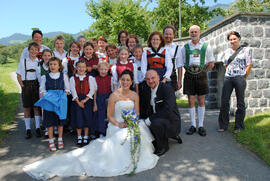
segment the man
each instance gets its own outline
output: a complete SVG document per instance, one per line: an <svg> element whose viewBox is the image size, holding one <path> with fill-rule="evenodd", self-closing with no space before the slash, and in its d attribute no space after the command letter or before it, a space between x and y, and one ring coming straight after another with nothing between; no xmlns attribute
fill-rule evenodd
<svg viewBox="0 0 270 181"><path fill-rule="evenodd" d="M181 50L181 57L177 63L178 71L178 87L182 86L181 79L182 81L182 67L185 67L186 72L184 78L184 88L183 93L188 95L189 108L189 112L191 121L191 126L187 132L188 135L192 135L196 131L195 110L195 97L197 94L198 110L198 131L200 136L206 136L206 131L203 125L205 110L205 95L209 93L208 87L207 72L211 70L214 66L214 59L213 52L209 44L203 42L200 38L200 27L196 25L190 26L189 33L191 39Z"/></svg>
<svg viewBox="0 0 270 181"><path fill-rule="evenodd" d="M33 42L36 42L39 46L39 52L38 56L39 60L41 59L42 51L45 49L50 49L46 46L41 44L42 42L43 35L41 31L39 30L33 30L32 34L32 38ZM26 47L22 52L20 60L23 60L29 58L29 54L28 47Z"/></svg>
<svg viewBox="0 0 270 181"><path fill-rule="evenodd" d="M146 118L145 122L146 122L155 138L155 142L153 143L155 147L155 151L154 153L160 156L167 152L169 148L168 142L168 138L172 138L178 140L179 143L182 143L182 139L178 136L180 132L181 126L181 121L180 114L177 107L176 102L176 98L173 90L170 85L161 82L158 73L154 70L149 70L146 74L145 79L147 84L144 88L143 93L143 97L144 101L142 103L146 105L144 110L141 110L141 117Z"/></svg>
<svg viewBox="0 0 270 181"><path fill-rule="evenodd" d="M173 88L175 91L180 89L182 87L178 87L177 81L176 68L176 59L179 59L180 57L180 53L179 46L174 43L173 42L175 35L175 28L173 26L167 25L163 30L163 35L165 39L165 47L169 53L172 60L173 68L172 73L170 79L171 77L171 84Z"/></svg>

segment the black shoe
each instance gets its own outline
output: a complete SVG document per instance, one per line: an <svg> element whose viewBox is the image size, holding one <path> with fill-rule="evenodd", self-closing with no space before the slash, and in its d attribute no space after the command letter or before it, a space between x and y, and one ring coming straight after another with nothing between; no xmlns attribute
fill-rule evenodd
<svg viewBox="0 0 270 181"><path fill-rule="evenodd" d="M26 133L25 139L30 139L32 136L31 131L32 130L28 129L27 128Z"/></svg>
<svg viewBox="0 0 270 181"><path fill-rule="evenodd" d="M182 144L183 143L181 137L178 135L170 138L175 140L180 144Z"/></svg>
<svg viewBox="0 0 270 181"><path fill-rule="evenodd" d="M199 127L198 130L199 135L202 136L206 136L206 129L205 131L204 127Z"/></svg>
<svg viewBox="0 0 270 181"><path fill-rule="evenodd" d="M82 137L81 139L77 139L77 146L82 147L83 146Z"/></svg>
<svg viewBox="0 0 270 181"><path fill-rule="evenodd" d="M161 156L166 153L169 149L167 146L166 148L162 148L158 150L155 150L154 154L158 155L156 156Z"/></svg>
<svg viewBox="0 0 270 181"><path fill-rule="evenodd" d="M82 141L83 146L90 144L89 143L89 138L87 139L83 139L83 143Z"/></svg>
<svg viewBox="0 0 270 181"><path fill-rule="evenodd" d="M40 128L37 128L36 131L36 137L41 137L41 132Z"/></svg>
<svg viewBox="0 0 270 181"><path fill-rule="evenodd" d="M193 126L192 125L186 133L187 135L191 135L195 133L196 132L196 128Z"/></svg>

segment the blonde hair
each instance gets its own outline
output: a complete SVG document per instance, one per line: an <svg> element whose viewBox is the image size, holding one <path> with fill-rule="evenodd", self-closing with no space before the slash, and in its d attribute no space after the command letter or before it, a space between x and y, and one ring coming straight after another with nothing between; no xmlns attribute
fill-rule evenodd
<svg viewBox="0 0 270 181"><path fill-rule="evenodd" d="M98 70L101 66L106 66L108 69L109 67L110 66L108 62L99 62L97 66L98 66Z"/></svg>

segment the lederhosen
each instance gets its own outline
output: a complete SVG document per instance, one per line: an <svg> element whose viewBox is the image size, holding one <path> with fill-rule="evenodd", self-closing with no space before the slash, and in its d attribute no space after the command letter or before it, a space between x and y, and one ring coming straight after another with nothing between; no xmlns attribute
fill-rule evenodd
<svg viewBox="0 0 270 181"><path fill-rule="evenodd" d="M34 106L34 103L38 101L39 99L39 84L37 79L35 80L27 80L27 72L36 72L36 70L34 69L28 69L27 71L26 64L26 59L24 59L25 75L25 80L23 81L24 87L22 89L22 93L23 107L25 108L29 108Z"/></svg>
<svg viewBox="0 0 270 181"><path fill-rule="evenodd" d="M171 86L173 87L174 91L177 91L178 87L177 82L177 77L175 67L175 60L178 49L178 45L177 44L175 51L173 59L172 57L172 62L173 66L172 73L170 77L171 81Z"/></svg>
<svg viewBox="0 0 270 181"><path fill-rule="evenodd" d="M157 72L160 77L160 81L164 80L163 79L163 75L164 76L166 72L165 61L165 57L166 49L164 49L161 53L157 53L159 52L159 49L156 51L152 48L153 53L151 53L148 49L147 52L147 70L152 69L156 70ZM160 57L155 57L155 56L159 56Z"/></svg>
<svg viewBox="0 0 270 181"><path fill-rule="evenodd" d="M185 66L185 70L186 70L184 78L184 94L191 95L203 95L208 94L209 91L208 86L207 73L204 69L205 63L205 58L206 50L208 45L207 43L203 43L203 45L201 49L190 50L189 44L184 44L186 57ZM190 59L190 55L196 56L200 56L200 65L189 65Z"/></svg>

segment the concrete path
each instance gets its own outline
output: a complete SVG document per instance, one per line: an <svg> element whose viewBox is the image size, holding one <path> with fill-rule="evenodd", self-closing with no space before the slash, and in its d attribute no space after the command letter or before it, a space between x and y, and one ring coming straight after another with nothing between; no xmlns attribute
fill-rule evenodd
<svg viewBox="0 0 270 181"><path fill-rule="evenodd" d="M113 177L109 178L77 177L62 178L56 177L50 180L57 181L90 180L123 181L127 180L134 181L150 181L154 180L167 181L254 181L270 181L270 167L253 153L245 149L234 140L230 132L220 133L216 133L217 125L218 110L207 110L205 118L205 126L207 130L207 137L202 137L197 134L190 136L186 135L185 132L189 126L188 113L186 109L181 109L182 125L182 131L181 136L184 143L180 145L174 141L170 141L170 149L165 155L161 157L156 167L151 170L139 173L132 177L125 176ZM17 181L22 180L27 181L32 179L22 171L22 167L33 162L52 155L55 155L75 149L74 142L75 136L68 134L64 135L65 146L65 150L52 153L48 150L48 143L46 139L40 138L36 138L33 134L33 138L29 140L24 139L25 130L24 126L22 105L20 105L16 115L16 122L9 133L7 138L0 148L0 181Z"/></svg>

